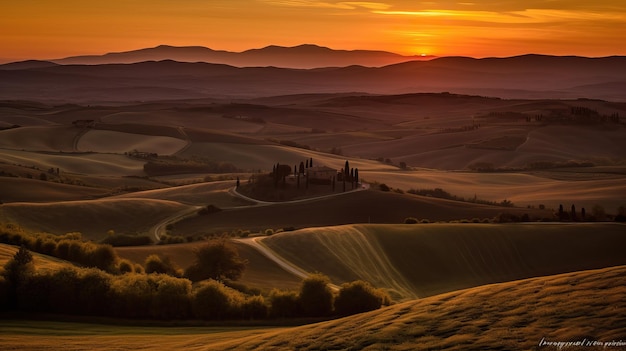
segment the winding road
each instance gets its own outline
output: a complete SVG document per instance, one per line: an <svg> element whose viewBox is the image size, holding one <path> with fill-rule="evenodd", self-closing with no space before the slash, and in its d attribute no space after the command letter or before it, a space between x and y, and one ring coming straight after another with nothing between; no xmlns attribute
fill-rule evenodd
<svg viewBox="0 0 626 351"><path fill-rule="evenodd" d="M254 248L269 259L271 260L286 271L293 274L298 277L302 278L306 278L311 274L294 265L277 254L273 251L268 248L260 242L264 237L253 237L255 238L236 239L234 240L250 246ZM330 288L335 291L339 291L340 287L334 284L329 284Z"/></svg>
<svg viewBox="0 0 626 351"><path fill-rule="evenodd" d="M234 239L237 241L250 246L275 263L286 271L296 276L304 279L310 275L310 273L294 265L277 254L268 248L260 242L264 237L254 237L250 238ZM369 184L365 183L355 189L344 192L303 199L278 202L271 202L254 199L244 195L238 192L236 187L231 188L228 192L232 195L253 203L253 205L232 207L227 209L233 209L249 207L268 206L315 201L323 199L345 195L350 193L369 189ZM196 215L198 210L203 206L196 206L184 210L164 219L151 228L150 235L156 242L160 242L160 236L166 233L166 226ZM328 284L333 291L338 291L340 287L333 284Z"/></svg>

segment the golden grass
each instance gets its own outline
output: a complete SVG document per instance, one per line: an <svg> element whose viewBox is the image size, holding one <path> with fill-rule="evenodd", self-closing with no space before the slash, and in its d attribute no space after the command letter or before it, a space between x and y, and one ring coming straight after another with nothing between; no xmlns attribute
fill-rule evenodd
<svg viewBox="0 0 626 351"><path fill-rule="evenodd" d="M104 196L110 192L105 189L100 189L81 186L76 186L56 183L23 178L14 178L2 177L0 180L0 200L6 203L13 202L43 202L60 201L81 200Z"/></svg>
<svg viewBox="0 0 626 351"><path fill-rule="evenodd" d="M118 176L143 175L143 166L145 162L129 158L123 155L107 154L52 154L22 151L12 150L3 150L0 154L0 162L30 166L34 166L42 170L47 170L51 168L60 168L61 172L68 173L103 176Z"/></svg>
<svg viewBox="0 0 626 351"><path fill-rule="evenodd" d="M160 155L170 155L175 153L187 145L186 141L176 138L165 136L154 136L134 134L113 131L101 130L90 130L81 137L77 145L78 150L83 151L106 153L122 153L137 150L144 152L156 153Z"/></svg>
<svg viewBox="0 0 626 351"><path fill-rule="evenodd" d="M263 239L262 243L293 264L308 272L320 272L329 276L336 285L358 279L367 280L378 287L387 289L397 301L432 295L480 285L546 275L626 264L626 259L621 249L626 243L626 237L623 233L626 226L618 224L511 224L507 225L487 224L424 224L420 225L353 225L337 227L313 228L278 234Z"/></svg>
<svg viewBox="0 0 626 351"><path fill-rule="evenodd" d="M113 230L117 233L133 233L146 234L155 225L166 218L189 208L189 206L170 201L145 199L104 199L100 200L58 202L54 203L15 203L5 204L0 207L0 217L4 222L16 223L26 229L33 231L42 231L57 234L63 234L69 232L82 232L85 238L98 241L105 237L108 230Z"/></svg>
<svg viewBox="0 0 626 351"><path fill-rule="evenodd" d="M520 206L543 204L549 208L558 209L559 203L568 207L575 203L578 209L585 207L589 211L596 203L604 206L609 213L615 213L618 207L626 204L622 195L626 192L626 184L623 176L617 176L610 179L604 179L594 180L593 174L589 175L581 180L573 181L552 179L525 173L489 173L455 172L423 169L418 171L394 172L368 171L360 172L362 178L368 181L377 181L395 188L406 190L413 188L430 189L441 188L452 194L467 198L473 198L475 194L480 199L495 201L501 201L507 199Z"/></svg>
<svg viewBox="0 0 626 351"><path fill-rule="evenodd" d="M195 142L180 155L184 157L194 155L219 155L219 160L226 160L240 168L245 169L257 170L259 169L267 171L274 164L279 163L291 165L297 165L307 159L313 158L315 165L324 165L334 168L338 170L343 168L346 158L343 156L331 155L314 151L277 145L261 145L230 143L217 143L205 142L197 143ZM361 170L389 170L396 168L370 160L349 158L351 167Z"/></svg>
<svg viewBox="0 0 626 351"><path fill-rule="evenodd" d="M288 272L250 246L239 242L233 241L241 257L249 262L240 280L238 281L248 286L260 289L266 293L275 288L289 290L298 290L301 279ZM167 256L179 267L185 269L194 263L194 250L205 243L203 242L195 242L193 243L171 245L161 245L138 247L120 247L115 249L119 256L140 264L143 264L148 256L152 254L156 254L163 257Z"/></svg>
<svg viewBox="0 0 626 351"><path fill-rule="evenodd" d="M35 252L31 252L33 258L33 262L38 272L49 271L55 271L59 269L65 267L73 265L66 261L62 260L49 256L40 254ZM15 254L19 249L18 247L4 244L0 244L0 267L4 266Z"/></svg>
<svg viewBox="0 0 626 351"><path fill-rule="evenodd" d="M227 208L240 206L251 205L252 203L238 197L232 196L229 192L235 185L236 181L219 181L215 182L200 183L169 188L135 192L113 197L115 198L155 199L173 201L189 204L200 205L204 205L211 204L220 208Z"/></svg>
<svg viewBox="0 0 626 351"><path fill-rule="evenodd" d="M623 340L626 333L626 300L622 298L626 292L626 267L620 266L483 286L439 295L395 305L387 308L331 321L291 328L259 329L235 328L131 327L106 325L52 322L6 321L0 323L0 345L10 350L52 350L63 344L64 350L108 350L112 349L175 350L325 350L486 350L556 350L556 347L539 347L540 340L557 341L576 341L585 339L603 342ZM562 350L604 350L599 347L570 348ZM612 351L622 348L605 348Z"/></svg>
<svg viewBox="0 0 626 351"><path fill-rule="evenodd" d="M551 212L528 210L524 208L505 208L416 196L405 194L387 193L375 190L370 190L350 193L330 198L300 203L286 203L277 205L234 209L200 217L186 219L176 224L176 230L188 234L195 234L228 231L241 228L257 231L269 228L278 229L287 227L304 228L359 223L379 223L396 224L403 223L406 217L426 218L432 221L480 218L492 218L502 212L510 212L519 215L526 213L539 216L552 216Z"/></svg>
<svg viewBox="0 0 626 351"><path fill-rule="evenodd" d="M291 349L312 350L326 349L341 350L410 350L443 349L447 350L536 349L542 338L550 341L595 340L604 342L622 339L626 332L626 319L622 316L626 308L626 300L621 298L626 291L626 267L620 267L559 275L485 286L450 293L396 305L386 309L328 322L296 328L287 332L266 334L261 336L219 345L222 350L287 350Z"/></svg>
<svg viewBox="0 0 626 351"><path fill-rule="evenodd" d="M54 125L50 126L43 126L25 127L0 131L0 148L34 151L65 152L70 152L74 151L74 140L79 137L82 130L71 126L63 126Z"/></svg>

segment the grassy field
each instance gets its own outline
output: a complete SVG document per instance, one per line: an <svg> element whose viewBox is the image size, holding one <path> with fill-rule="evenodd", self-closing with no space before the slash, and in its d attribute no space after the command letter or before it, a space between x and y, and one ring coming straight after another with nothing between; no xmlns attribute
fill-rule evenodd
<svg viewBox="0 0 626 351"><path fill-rule="evenodd" d="M335 284L361 279L388 290L397 301L433 295L479 285L568 272L626 264L626 259L621 248L626 244L626 238L623 234L626 226L618 224L512 224L505 225L486 224L418 224L414 225L356 225L322 228L312 228L279 234L262 239L262 243L291 263L309 272L321 272L329 276Z"/></svg>
<svg viewBox="0 0 626 351"><path fill-rule="evenodd" d="M585 207L589 210L596 204L604 206L609 213L616 213L618 207L626 204L622 194L626 192L626 186L623 175L613 174L609 176L599 177L589 169L586 173L577 173L577 179L559 180L541 173L537 175L526 173L491 173L455 172L427 169L422 169L415 171L398 171L394 172L368 171L362 172L362 178L368 181L377 181L402 190L442 188L452 194L467 198L473 198L476 194L477 198L493 201L500 201L507 199L519 206L538 206L542 204L549 208L558 208L559 204L570 207L573 203L578 208Z"/></svg>
<svg viewBox="0 0 626 351"><path fill-rule="evenodd" d="M297 290L301 282L300 278L284 270L273 261L269 259L250 246L236 241L233 242L241 257L248 261L245 271L239 282L267 293L274 288L289 290ZM150 254L155 254L165 257L169 257L173 263L182 268L187 268L194 262L194 250L203 245L203 242L195 242L193 243L171 245L162 245L138 247L122 247L116 248L116 251L121 258L125 258L142 265Z"/></svg>
<svg viewBox="0 0 626 351"><path fill-rule="evenodd" d="M47 203L11 203L0 206L0 219L6 223L16 223L26 229L33 231L41 231L58 234L64 234L70 232L81 232L85 238L98 241L104 238L108 230L113 230L117 233L131 233L146 234L151 228L162 220L191 207L175 202L163 200L137 199L102 199L104 200L74 201Z"/></svg>
<svg viewBox="0 0 626 351"><path fill-rule="evenodd" d="M38 271L54 271L64 267L66 267L70 264L68 262L49 256L41 254L35 252L31 252L33 259L33 263ZM12 258L19 249L20 248L10 245L0 244L0 266L4 266L4 264Z"/></svg>
<svg viewBox="0 0 626 351"><path fill-rule="evenodd" d="M526 213L540 218L553 216L551 211L530 210L523 208L508 208L496 206L490 206L412 195L368 190L349 193L335 197L299 203L286 203L269 206L257 206L223 211L206 216L191 218L177 223L175 231L179 233L196 234L229 231L236 229L246 229L256 232L269 228L276 229L291 227L300 228L359 223L377 223L396 224L403 223L406 217L412 217L434 221L480 218L492 218L502 212L508 212L520 215Z"/></svg>
<svg viewBox="0 0 626 351"><path fill-rule="evenodd" d="M63 344L63 350L108 350L112 349L173 350L325 350L425 350L429 349L448 350L557 350L556 346L539 346L540 342L573 342L587 340L604 343L623 340L626 333L626 300L622 299L626 291L626 266L586 271L483 286L439 295L395 305L384 309L331 321L291 328L208 327L141 327L118 325L12 320L0 321L0 346L10 350L52 350ZM620 350L624 347L568 347L563 350Z"/></svg>

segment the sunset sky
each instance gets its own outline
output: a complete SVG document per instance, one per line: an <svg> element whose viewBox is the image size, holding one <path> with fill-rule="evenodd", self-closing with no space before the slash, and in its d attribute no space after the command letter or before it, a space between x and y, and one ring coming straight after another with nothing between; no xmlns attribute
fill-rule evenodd
<svg viewBox="0 0 626 351"><path fill-rule="evenodd" d="M316 44L337 49L362 49L391 51L402 54L457 55L478 57L515 55L529 53L593 56L626 55L626 0L508 0L418 1L402 0L376 1L252 0L111 0L103 1L65 0L9 0L0 2L0 61L26 59L51 59L83 54L99 54L137 49L165 44L179 46L204 46L219 50L240 51L272 45L293 46L305 43Z"/></svg>

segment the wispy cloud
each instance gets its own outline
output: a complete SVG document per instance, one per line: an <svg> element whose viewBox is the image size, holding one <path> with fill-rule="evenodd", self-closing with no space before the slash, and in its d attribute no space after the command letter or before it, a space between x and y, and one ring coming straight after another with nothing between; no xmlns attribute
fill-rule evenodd
<svg viewBox="0 0 626 351"><path fill-rule="evenodd" d="M305 0L258 0L264 3L275 5L284 6L298 7L321 8L352 10L360 9L373 10L384 10L390 8L391 4L380 2L350 1L329 2L327 1Z"/></svg>

